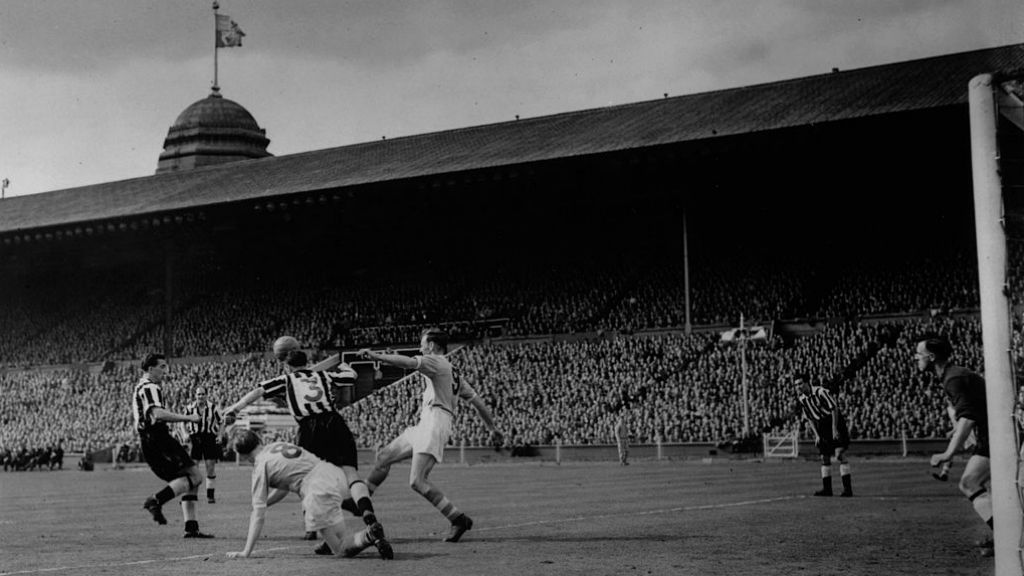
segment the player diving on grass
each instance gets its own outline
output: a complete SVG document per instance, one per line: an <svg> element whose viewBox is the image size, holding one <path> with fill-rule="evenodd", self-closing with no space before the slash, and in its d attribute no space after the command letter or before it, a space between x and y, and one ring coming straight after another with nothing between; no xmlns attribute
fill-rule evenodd
<svg viewBox="0 0 1024 576"><path fill-rule="evenodd" d="M337 466L344 472L347 487L355 504L350 510L359 514L370 529L381 556L387 560L392 556L391 547L386 541L383 527L376 517L367 485L359 475L356 444L353 435L344 419L337 411L336 388L354 384L357 374L347 364L341 363L328 370L314 370L309 367L306 353L298 348L292 337L288 346L282 348L275 343L275 353L284 359L286 373L261 383L233 405L225 409L225 422L231 424L239 410L262 397L285 396L290 411L298 423L298 445L319 457ZM307 531L307 536L316 537L314 531Z"/></svg>
<svg viewBox="0 0 1024 576"><path fill-rule="evenodd" d="M374 544L385 558L393 558L393 553L388 543L375 537L371 526L347 536L341 504L350 494L345 488L345 474L340 468L297 446L284 442L275 442L264 446L256 433L243 428L232 432L231 443L236 453L254 464L251 480L252 510L245 547L242 551L226 553L231 558L247 558L251 556L264 526L267 507L281 500L290 492L298 493L303 502L304 518L307 530L319 532L325 542L314 551L322 555L333 555L337 557L352 557Z"/></svg>
<svg viewBox="0 0 1024 576"><path fill-rule="evenodd" d="M410 487L430 502L452 524L444 542L457 542L473 525L472 519L457 508L428 478L435 464L442 461L445 447L451 437L456 399L460 398L472 404L491 432L493 444L500 444L502 435L497 429L490 410L472 387L454 373L451 363L445 356L448 346L448 334L438 329L428 329L421 334L420 355L414 357L392 354L380 354L365 348L359 351L361 357L416 371L425 379L419 423L407 429L378 453L376 463L367 480L371 493L385 481L393 464L411 458Z"/></svg>

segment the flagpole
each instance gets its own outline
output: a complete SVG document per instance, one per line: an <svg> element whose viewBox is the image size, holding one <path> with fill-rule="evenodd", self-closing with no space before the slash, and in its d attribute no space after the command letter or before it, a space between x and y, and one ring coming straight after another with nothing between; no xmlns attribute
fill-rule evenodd
<svg viewBox="0 0 1024 576"><path fill-rule="evenodd" d="M218 77L218 48L216 39L218 34L217 27L217 11L219 8L219 3L215 0L212 5L215 17L214 20L215 36L214 57L214 77L212 90L215 93L219 92Z"/></svg>

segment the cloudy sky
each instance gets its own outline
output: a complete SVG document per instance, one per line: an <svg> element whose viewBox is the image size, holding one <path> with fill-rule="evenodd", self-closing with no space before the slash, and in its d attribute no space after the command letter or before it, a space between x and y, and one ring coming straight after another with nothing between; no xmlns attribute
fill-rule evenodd
<svg viewBox="0 0 1024 576"><path fill-rule="evenodd" d="M246 33L243 48L221 49L219 82L224 96L248 108L271 139L270 152L281 155L419 133L659 98L825 73L835 67L847 69L1024 42L1024 2L1018 0L510 0L221 0L220 13L230 15ZM11 180L7 195L29 194L153 174L166 132L182 109L208 95L213 78L213 13L210 0L3 0L0 9L0 176Z"/></svg>

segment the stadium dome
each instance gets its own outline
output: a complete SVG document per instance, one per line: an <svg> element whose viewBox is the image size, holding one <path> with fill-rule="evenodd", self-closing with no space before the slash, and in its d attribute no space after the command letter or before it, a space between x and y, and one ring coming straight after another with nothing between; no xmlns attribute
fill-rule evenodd
<svg viewBox="0 0 1024 576"><path fill-rule="evenodd" d="M192 104L181 113L169 130L164 143L164 150L160 155L156 173L179 171L249 159L273 156L266 149L270 141L251 114L239 104L220 95L215 87L208 97Z"/></svg>

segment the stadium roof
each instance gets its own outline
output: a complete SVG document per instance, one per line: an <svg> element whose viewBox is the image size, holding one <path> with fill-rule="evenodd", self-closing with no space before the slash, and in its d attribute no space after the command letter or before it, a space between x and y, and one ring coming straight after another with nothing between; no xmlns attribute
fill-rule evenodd
<svg viewBox="0 0 1024 576"><path fill-rule="evenodd" d="M49 227L172 211L305 192L634 149L966 104L968 81L978 73L1014 73L1024 68L1024 44L1008 46L826 74L791 80L411 136L276 157L272 157L5 199L0 205L0 234Z"/></svg>

